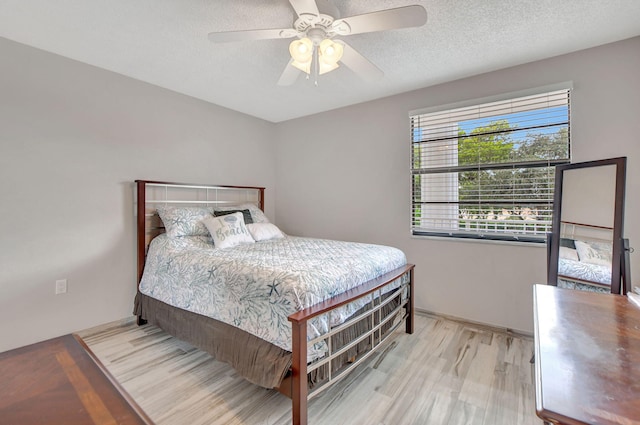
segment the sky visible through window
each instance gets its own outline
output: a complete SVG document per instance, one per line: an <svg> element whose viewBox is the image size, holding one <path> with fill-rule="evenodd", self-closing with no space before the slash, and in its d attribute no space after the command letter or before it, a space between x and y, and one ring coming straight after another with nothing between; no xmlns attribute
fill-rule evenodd
<svg viewBox="0 0 640 425"><path fill-rule="evenodd" d="M493 122L504 120L508 121L511 126L519 129L525 121L524 118L531 116L531 111L513 113L487 117L462 121L458 122L458 128L468 134L478 127L484 127L489 125ZM563 124L556 126L543 127L552 123L563 123L569 120L567 107L552 107L538 110L536 113L536 125L543 126L535 130L537 134L546 135L550 135L556 133ZM413 129L413 142L419 142L423 140L423 129L418 127ZM514 141L516 149L518 147L519 141L516 137ZM531 126L531 120L528 121L527 127Z"/></svg>
<svg viewBox="0 0 640 425"><path fill-rule="evenodd" d="M527 127L531 126L531 110L526 112L512 113L469 120L458 122L459 129L468 134L476 128L487 126L493 122L504 120L508 121L510 125L518 128L522 127L523 122L530 123L525 126ZM553 107L542 109L536 111L536 125L544 126L553 123L565 122L568 121L568 111L566 107ZM544 134L546 135L555 133L559 130L556 126L539 128L535 130L538 134Z"/></svg>
<svg viewBox="0 0 640 425"><path fill-rule="evenodd" d="M414 234L427 234L433 232L465 237L472 234L482 238L508 239L514 237L519 240L542 241L551 223L553 188L553 166L569 160L569 105L555 105L538 109L524 103L482 106L477 111L453 110L448 112L412 116L413 157L413 212ZM518 112L500 113L518 108Z"/></svg>

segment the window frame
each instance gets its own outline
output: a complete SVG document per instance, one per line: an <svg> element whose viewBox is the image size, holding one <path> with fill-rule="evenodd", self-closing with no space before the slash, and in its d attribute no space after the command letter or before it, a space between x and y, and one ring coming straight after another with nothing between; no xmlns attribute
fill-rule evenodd
<svg viewBox="0 0 640 425"><path fill-rule="evenodd" d="M416 204L415 185L415 176L428 174L424 173L420 174L415 173L414 152L415 138L413 122L416 115L431 114L464 108L478 106L485 104L538 95L564 90L568 91L567 116L567 159L548 160L546 165L554 171L556 165L570 163L572 155L571 130L571 92L573 88L572 81L555 84L480 98L409 111L410 157L410 185L411 189L410 230L413 237L422 238L442 238L456 240L519 242L542 244L546 244L546 234L534 235L512 233L504 232L475 230L477 231L457 230L453 226L449 229L444 228L440 231L435 229L429 230L416 225L416 215L414 209ZM553 210L554 187L551 193L550 209ZM517 164L515 161L504 163L515 168ZM459 215L462 208L458 207L458 224L461 220ZM552 174L549 179L552 185L555 179ZM548 221L554 220L552 211ZM461 171L455 171L457 179ZM422 163L417 170L424 169ZM524 168L533 169L533 166ZM453 168L463 167L457 165ZM496 117L501 115L496 113Z"/></svg>

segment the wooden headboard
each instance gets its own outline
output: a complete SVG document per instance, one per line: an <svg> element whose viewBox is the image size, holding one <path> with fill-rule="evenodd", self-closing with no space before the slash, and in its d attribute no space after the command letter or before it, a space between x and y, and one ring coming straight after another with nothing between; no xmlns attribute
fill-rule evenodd
<svg viewBox="0 0 640 425"><path fill-rule="evenodd" d="M142 277L148 247L152 239L158 235L165 232L164 226L156 210L157 205L213 206L226 204L231 205L245 203L253 203L264 211L264 187L193 184L140 180L136 180L136 190L134 196L134 204L137 223L137 259L138 285Z"/></svg>

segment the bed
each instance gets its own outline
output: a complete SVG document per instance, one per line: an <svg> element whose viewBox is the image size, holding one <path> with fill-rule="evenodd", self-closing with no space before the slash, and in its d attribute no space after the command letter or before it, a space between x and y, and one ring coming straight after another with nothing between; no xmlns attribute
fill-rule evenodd
<svg viewBox="0 0 640 425"><path fill-rule="evenodd" d="M558 265L558 286L573 289L580 289L598 292L610 292L611 278L613 229L608 227L590 225L566 221L562 221L560 225L560 243Z"/></svg>
<svg viewBox="0 0 640 425"><path fill-rule="evenodd" d="M305 424L307 420L307 400L339 380L378 349L394 330L404 324L406 333L413 333L413 265L408 264L402 251L386 246L297 237L284 234L264 216L264 187L198 185L136 180L136 195L138 258L138 287L134 310L140 324L148 322L228 363L244 378L266 388L275 388L292 398L293 424Z"/></svg>

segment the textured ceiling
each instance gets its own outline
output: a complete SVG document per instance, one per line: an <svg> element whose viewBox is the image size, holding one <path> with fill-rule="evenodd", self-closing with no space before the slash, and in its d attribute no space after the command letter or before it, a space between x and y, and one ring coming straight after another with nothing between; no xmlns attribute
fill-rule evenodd
<svg viewBox="0 0 640 425"><path fill-rule="evenodd" d="M214 45L207 40L208 32L290 27L295 17L288 0L0 0L0 36L270 121L277 122L395 94L468 76L570 52L640 35L640 0L334 0L342 17L413 4L422 4L428 12L428 23L423 27L347 36L343 39L385 72L384 78L373 83L364 81L344 66L319 78L317 87L301 76L293 86L282 87L275 85L288 61L288 40L267 40Z"/></svg>

